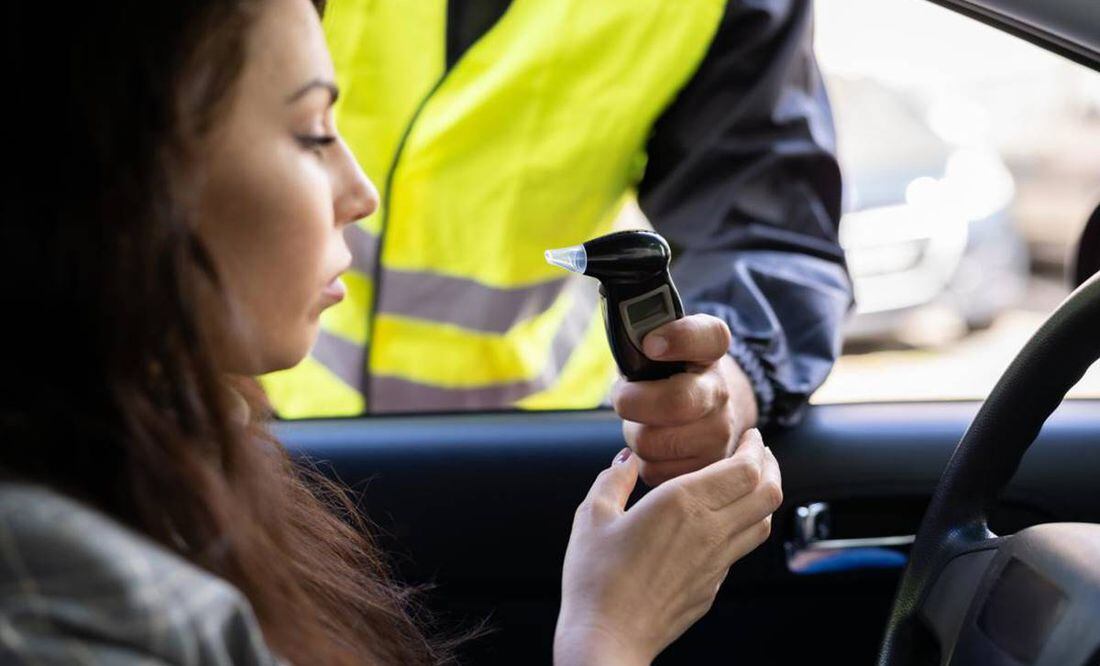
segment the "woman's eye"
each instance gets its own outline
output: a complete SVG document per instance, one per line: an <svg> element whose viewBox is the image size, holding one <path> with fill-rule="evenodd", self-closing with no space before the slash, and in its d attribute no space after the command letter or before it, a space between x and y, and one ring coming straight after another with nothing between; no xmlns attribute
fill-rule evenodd
<svg viewBox="0 0 1100 666"><path fill-rule="evenodd" d="M314 151L321 154L323 148L334 143L337 138L333 135L300 135L296 138L303 147Z"/></svg>

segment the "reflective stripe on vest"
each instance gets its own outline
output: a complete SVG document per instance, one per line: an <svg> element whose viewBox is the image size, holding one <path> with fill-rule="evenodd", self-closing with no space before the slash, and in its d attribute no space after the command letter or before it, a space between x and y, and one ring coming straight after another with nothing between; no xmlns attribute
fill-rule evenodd
<svg viewBox="0 0 1100 666"><path fill-rule="evenodd" d="M302 367L263 378L276 410L288 417L378 412L504 408L582 408L602 402L615 374L599 316L595 283L581 278L568 278L542 260L544 249L576 244L610 230L644 167L644 147L654 122L698 67L721 19L725 0L514 0L500 20L445 73L446 1L331 0L324 23L342 92L336 111L338 127L369 176L382 188L383 210L347 233L356 261L347 278L349 298L323 314L319 343Z"/></svg>

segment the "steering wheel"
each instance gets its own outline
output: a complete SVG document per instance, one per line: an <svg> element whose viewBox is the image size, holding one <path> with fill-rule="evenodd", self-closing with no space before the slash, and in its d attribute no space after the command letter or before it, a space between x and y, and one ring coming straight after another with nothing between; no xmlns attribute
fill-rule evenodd
<svg viewBox="0 0 1100 666"><path fill-rule="evenodd" d="M951 664L1075 666L1100 664L1100 523L1053 523L1034 526L1010 536L995 536L988 527L988 514L1046 420L1100 354L1100 277L1098 273L1082 284L1056 310L1019 353L986 400L948 462L919 529L891 611L879 657L878 665Z"/></svg>

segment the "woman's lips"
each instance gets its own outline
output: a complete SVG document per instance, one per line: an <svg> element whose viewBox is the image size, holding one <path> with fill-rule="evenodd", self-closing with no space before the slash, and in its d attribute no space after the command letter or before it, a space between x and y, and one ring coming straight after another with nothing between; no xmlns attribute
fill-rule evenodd
<svg viewBox="0 0 1100 666"><path fill-rule="evenodd" d="M338 276L325 286L322 292L323 307L327 308L340 302L347 296L347 287L339 276Z"/></svg>

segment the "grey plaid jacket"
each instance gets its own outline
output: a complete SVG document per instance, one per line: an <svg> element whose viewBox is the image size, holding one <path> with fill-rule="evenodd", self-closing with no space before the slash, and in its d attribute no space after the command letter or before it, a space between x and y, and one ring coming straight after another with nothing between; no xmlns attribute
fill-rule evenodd
<svg viewBox="0 0 1100 666"><path fill-rule="evenodd" d="M179 665L263 665L280 663L265 644L251 607L240 591L92 508L41 486L0 482L0 666L21 664L51 666L58 664Z"/></svg>

